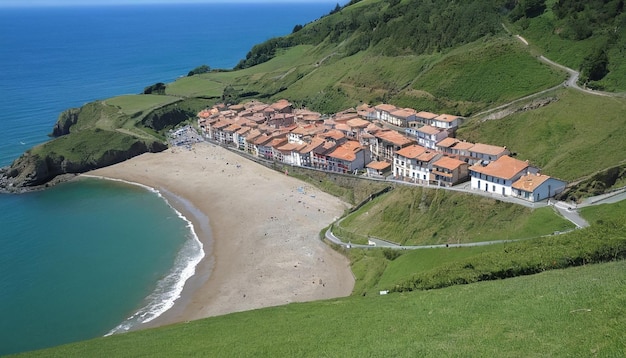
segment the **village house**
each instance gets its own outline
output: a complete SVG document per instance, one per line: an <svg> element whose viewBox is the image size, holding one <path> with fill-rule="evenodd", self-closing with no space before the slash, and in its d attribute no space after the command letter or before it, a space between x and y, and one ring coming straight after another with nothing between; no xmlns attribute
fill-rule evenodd
<svg viewBox="0 0 626 358"><path fill-rule="evenodd" d="M485 164L485 162L478 162L469 168L471 180L471 189L480 190L505 196L512 196L512 185L525 174L536 174L538 169L530 166L527 162L515 159L507 155L503 155L496 160Z"/></svg>
<svg viewBox="0 0 626 358"><path fill-rule="evenodd" d="M392 119L392 117L391 113L397 110L398 109L396 106L388 104L380 104L374 107L374 118L381 121L391 123L391 121L396 119Z"/></svg>
<svg viewBox="0 0 626 358"><path fill-rule="evenodd" d="M440 141L448 137L448 133L446 130L428 125L417 128L406 128L405 133L410 137L415 139L419 145L429 149L436 149L436 144Z"/></svg>
<svg viewBox="0 0 626 358"><path fill-rule="evenodd" d="M431 174L434 162L441 157L441 154L423 147L416 144L412 144L399 150L394 154L393 167L393 172L396 178L406 180L417 183L429 184L432 179Z"/></svg>
<svg viewBox="0 0 626 358"><path fill-rule="evenodd" d="M440 128L447 130L451 133L454 133L455 131L460 125L462 121L462 117L446 114L441 114L431 120L431 125L435 127Z"/></svg>
<svg viewBox="0 0 626 358"><path fill-rule="evenodd" d="M468 180L469 176L469 164L463 161L457 159L443 156L433 163L432 173L434 181L437 181L438 185L445 186L452 186Z"/></svg>
<svg viewBox="0 0 626 358"><path fill-rule="evenodd" d="M424 125L432 125L433 123L434 118L435 118L439 115L426 111L421 111L416 114L416 120L420 123Z"/></svg>
<svg viewBox="0 0 626 358"><path fill-rule="evenodd" d="M505 147L503 147L485 144L479 143L475 143L469 150L469 163L472 164L483 161L486 162L494 161L505 155L509 155L510 151Z"/></svg>
<svg viewBox="0 0 626 358"><path fill-rule="evenodd" d="M391 172L391 163L384 161L372 161L366 165L366 173L368 177L370 177L382 179Z"/></svg>
<svg viewBox="0 0 626 358"><path fill-rule="evenodd" d="M372 158L372 160L381 161L387 161L392 162L394 157L394 153L399 150L416 142L415 141L393 130L379 130L374 132L368 142Z"/></svg>
<svg viewBox="0 0 626 358"><path fill-rule="evenodd" d="M552 197L562 192L565 188L567 183L549 176L540 174L539 173L533 174L528 173L520 177L517 181L512 184L512 196L521 198L532 202L536 202L542 200Z"/></svg>
<svg viewBox="0 0 626 358"><path fill-rule="evenodd" d="M352 173L356 170L364 168L366 164L369 160L369 156L365 149L356 141L345 141L344 143L335 147L328 155L327 161L328 165L327 170L332 172L345 173Z"/></svg>

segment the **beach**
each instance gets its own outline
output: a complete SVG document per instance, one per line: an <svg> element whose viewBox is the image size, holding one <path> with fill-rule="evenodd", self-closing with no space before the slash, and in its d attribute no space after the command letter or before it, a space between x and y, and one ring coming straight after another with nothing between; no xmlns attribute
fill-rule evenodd
<svg viewBox="0 0 626 358"><path fill-rule="evenodd" d="M147 153L118 164L90 172L86 175L138 183L158 190L169 203L192 223L196 234L203 245L206 256L196 267L195 275L188 279L180 297L171 309L139 328L147 328L231 313L285 304L347 296L353 290L354 280L347 258L333 250L319 239L319 232L339 217L349 205L342 201L286 174L277 172L242 157L224 148L207 143L197 143L189 150L185 148L173 148L160 153Z"/></svg>

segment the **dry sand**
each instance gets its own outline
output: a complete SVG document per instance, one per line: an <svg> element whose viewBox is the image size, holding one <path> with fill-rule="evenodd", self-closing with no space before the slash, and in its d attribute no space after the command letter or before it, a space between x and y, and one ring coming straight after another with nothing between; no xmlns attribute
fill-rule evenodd
<svg viewBox="0 0 626 358"><path fill-rule="evenodd" d="M348 260L319 240L319 231L340 216L348 205L336 198L287 175L279 173L244 158L223 148L206 143L195 144L192 150L176 149L154 154L145 154L116 165L92 171L89 175L140 183L157 189L170 203L193 223L195 232L203 243L206 256L196 268L196 274L187 281L181 297L176 302L173 308L145 326L150 327L294 302L310 301L345 296L351 293L354 283Z"/></svg>

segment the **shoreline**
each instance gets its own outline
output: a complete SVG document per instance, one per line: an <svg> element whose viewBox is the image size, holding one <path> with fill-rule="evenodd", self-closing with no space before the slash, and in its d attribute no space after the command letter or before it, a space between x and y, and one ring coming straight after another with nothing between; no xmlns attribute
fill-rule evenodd
<svg viewBox="0 0 626 358"><path fill-rule="evenodd" d="M331 249L319 239L319 231L339 217L347 206L341 200L299 181L241 157L223 148L207 143L198 143L190 151L178 148L159 153L147 153L118 164L86 173L83 177L97 177L135 184L157 192L192 225L192 229L203 246L205 255L195 267L195 272L185 283L179 298L175 300L173 306L154 319L130 329L144 329L236 312L291 303L347 296L351 293L354 282L348 259Z"/></svg>

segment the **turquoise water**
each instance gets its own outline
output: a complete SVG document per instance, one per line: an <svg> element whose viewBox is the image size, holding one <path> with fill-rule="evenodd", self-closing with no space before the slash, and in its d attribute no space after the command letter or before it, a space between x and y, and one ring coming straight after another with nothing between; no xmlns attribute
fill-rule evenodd
<svg viewBox="0 0 626 358"><path fill-rule="evenodd" d="M167 308L202 252L185 219L181 217L156 193L137 186L94 179L62 184L50 190L20 195L0 195L0 347L0 355L29 350L100 336L150 318ZM243 58L252 45L272 37L289 33L295 24L305 24L334 8L335 2L310 3L170 5L108 7L0 9L0 165L7 165L29 147L45 141L60 111L91 101L127 93L138 93L154 82L170 82L202 63L217 68L230 68Z"/></svg>

